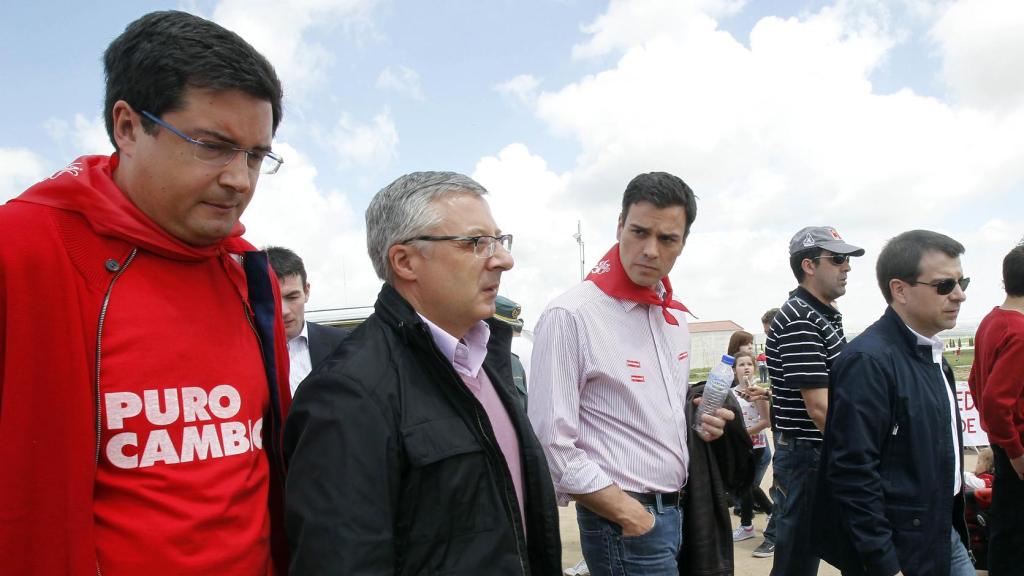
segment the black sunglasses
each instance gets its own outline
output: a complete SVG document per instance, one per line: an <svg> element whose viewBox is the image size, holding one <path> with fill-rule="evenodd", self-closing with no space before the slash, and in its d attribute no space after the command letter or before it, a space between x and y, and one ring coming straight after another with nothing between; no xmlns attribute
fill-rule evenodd
<svg viewBox="0 0 1024 576"><path fill-rule="evenodd" d="M851 256L847 254L834 254L830 256L821 256L813 257L814 260L828 259L837 266L842 266L849 260Z"/></svg>
<svg viewBox="0 0 1024 576"><path fill-rule="evenodd" d="M908 283L914 285L921 284L934 287L939 295L947 295L953 292L953 291L958 284L963 292L965 292L970 282L970 278L966 277L959 280L955 280L951 278L929 282L923 282L911 281Z"/></svg>

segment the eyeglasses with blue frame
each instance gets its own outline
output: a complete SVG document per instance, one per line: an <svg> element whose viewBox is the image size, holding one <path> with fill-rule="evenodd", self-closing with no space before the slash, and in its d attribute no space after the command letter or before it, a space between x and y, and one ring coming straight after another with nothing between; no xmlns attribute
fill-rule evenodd
<svg viewBox="0 0 1024 576"><path fill-rule="evenodd" d="M165 128L192 145L193 157L200 162L216 166L227 166L240 152L246 154L246 163L249 169L264 174L273 174L277 172L283 163L283 158L270 151L244 149L225 142L212 142L191 138L170 124L151 113L147 111L140 111L141 115L160 126Z"/></svg>

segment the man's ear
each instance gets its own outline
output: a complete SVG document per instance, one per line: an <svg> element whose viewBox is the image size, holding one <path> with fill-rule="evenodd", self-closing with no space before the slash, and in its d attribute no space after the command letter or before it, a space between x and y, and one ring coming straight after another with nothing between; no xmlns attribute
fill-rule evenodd
<svg viewBox="0 0 1024 576"><path fill-rule="evenodd" d="M388 258L394 276L406 281L414 281L418 278L417 269L417 263L421 256L420 252L416 247L406 244L395 244L388 249Z"/></svg>
<svg viewBox="0 0 1024 576"><path fill-rule="evenodd" d="M898 303L902 305L906 305L908 300L907 295L908 284L898 279L889 279L889 287L892 297L893 303Z"/></svg>
<svg viewBox="0 0 1024 576"><path fill-rule="evenodd" d="M814 276L816 272L816 266L815 261L809 258L804 258L801 263L801 267L806 275L810 276Z"/></svg>
<svg viewBox="0 0 1024 576"><path fill-rule="evenodd" d="M303 289L304 293L304 302L308 302L310 294L310 285L307 281L304 285Z"/></svg>
<svg viewBox="0 0 1024 576"><path fill-rule="evenodd" d="M620 213L618 220L616 231L616 241L621 241L621 235L623 230L624 224L624 215Z"/></svg>
<svg viewBox="0 0 1024 576"><path fill-rule="evenodd" d="M111 109L113 134L120 155L130 157L134 154L135 147L138 139L141 135L142 128L140 118L125 100L118 100Z"/></svg>

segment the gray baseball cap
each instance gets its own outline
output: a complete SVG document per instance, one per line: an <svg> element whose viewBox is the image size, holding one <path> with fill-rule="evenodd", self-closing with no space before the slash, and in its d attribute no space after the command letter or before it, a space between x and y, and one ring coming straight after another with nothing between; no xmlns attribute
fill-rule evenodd
<svg viewBox="0 0 1024 576"><path fill-rule="evenodd" d="M846 243L834 227L826 226L810 226L802 229L794 235L790 242L789 251L790 255L815 247L819 247L836 254L846 254L852 256L861 256L865 253L864 249Z"/></svg>

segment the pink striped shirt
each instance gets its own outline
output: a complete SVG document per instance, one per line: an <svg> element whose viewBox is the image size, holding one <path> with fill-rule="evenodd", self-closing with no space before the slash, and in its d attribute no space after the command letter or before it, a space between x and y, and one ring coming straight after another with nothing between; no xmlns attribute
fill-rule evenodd
<svg viewBox="0 0 1024 576"><path fill-rule="evenodd" d="M684 314L672 311L680 325L674 327L665 321L661 308L618 299L608 296L587 280L551 302L539 320L535 333L530 378L529 416L546 455L560 505L566 505L572 495L592 493L614 483L624 490L646 493L675 491L686 485L688 454L685 413L690 365L690 336Z"/></svg>

